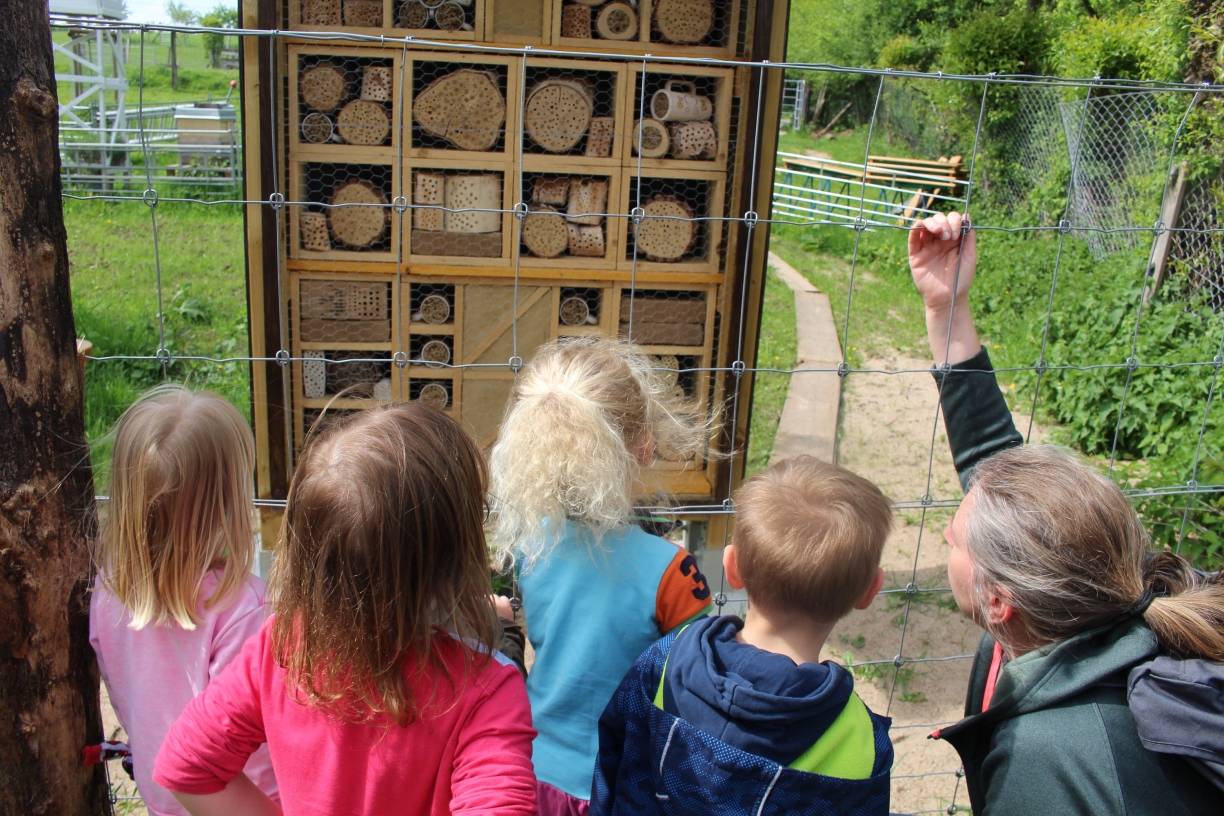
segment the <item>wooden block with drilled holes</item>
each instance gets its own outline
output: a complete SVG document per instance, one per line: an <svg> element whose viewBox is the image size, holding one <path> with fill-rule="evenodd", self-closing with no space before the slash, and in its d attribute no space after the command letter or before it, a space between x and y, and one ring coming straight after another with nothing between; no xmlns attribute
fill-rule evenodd
<svg viewBox="0 0 1224 816"><path fill-rule="evenodd" d="M344 26L380 28L383 23L383 7L382 0L342 0Z"/></svg>
<svg viewBox="0 0 1224 816"><path fill-rule="evenodd" d="M620 313L623 319L630 312L631 300L636 323L638 319L650 322L667 322L703 324L706 318L706 303L704 298L677 298L645 296L640 293L635 297L627 292L622 295Z"/></svg>
<svg viewBox="0 0 1224 816"><path fill-rule="evenodd" d="M595 117L591 119L588 131L585 152L585 156L602 158L612 156L614 133L614 119L610 117Z"/></svg>
<svg viewBox="0 0 1224 816"><path fill-rule="evenodd" d="M383 282L316 280L302 280L299 289L300 310L302 317L344 320L383 320L389 318L388 285Z"/></svg>
<svg viewBox="0 0 1224 816"><path fill-rule="evenodd" d="M567 224L568 254L573 256L584 257L603 257L606 253L606 245L603 225L591 226L571 223Z"/></svg>
<svg viewBox="0 0 1224 816"><path fill-rule="evenodd" d="M591 6L581 5L566 5L562 7L561 28L561 36L567 38L590 39L592 35L592 23L593 15Z"/></svg>
<svg viewBox="0 0 1224 816"><path fill-rule="evenodd" d="M302 212L299 216L299 228L302 248L311 251L328 251L332 248L325 215L321 213L311 212Z"/></svg>
<svg viewBox="0 0 1224 816"><path fill-rule="evenodd" d="M563 207L568 203L569 189L569 179L562 177L551 177L545 176L536 178L532 185L532 199L534 203L556 207Z"/></svg>
<svg viewBox="0 0 1224 816"><path fill-rule="evenodd" d="M445 198L447 210L445 214L445 229L450 232L467 233L499 233L502 225L502 176L498 174L448 174L445 183Z"/></svg>
<svg viewBox="0 0 1224 816"><path fill-rule="evenodd" d="M710 35L714 21L714 0L654 0L652 7L652 18L655 26L665 41L680 44L700 44Z"/></svg>
<svg viewBox="0 0 1224 816"><path fill-rule="evenodd" d="M571 180L568 199L567 220L572 223L593 226L597 226L602 223L607 206L609 183L607 179L599 178L577 178Z"/></svg>
<svg viewBox="0 0 1224 816"><path fill-rule="evenodd" d="M413 176L413 203L419 205L429 205L429 207L414 209L413 216L413 226L418 230L440 231L444 229L445 211L441 208L445 207L445 189L446 177L444 173L416 171Z"/></svg>
<svg viewBox="0 0 1224 816"><path fill-rule="evenodd" d="M382 103L361 99L348 102L340 111L336 121L337 132L347 144L374 146L386 143L390 130L390 123L386 108Z"/></svg>
<svg viewBox="0 0 1224 816"><path fill-rule="evenodd" d="M370 65L363 68L360 99L376 102L389 102L392 98L392 79L391 68L387 66Z"/></svg>
<svg viewBox="0 0 1224 816"><path fill-rule="evenodd" d="M339 26L341 22L341 9L340 0L301 0L301 24L311 26Z"/></svg>

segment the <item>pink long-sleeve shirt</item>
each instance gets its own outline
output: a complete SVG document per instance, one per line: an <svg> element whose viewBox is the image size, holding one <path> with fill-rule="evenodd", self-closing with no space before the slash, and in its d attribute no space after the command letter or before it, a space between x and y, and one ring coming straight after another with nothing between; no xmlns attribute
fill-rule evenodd
<svg viewBox="0 0 1224 816"><path fill-rule="evenodd" d="M156 764L154 779L168 789L191 794L218 793L234 778L254 749L266 741L279 782L283 812L300 816L343 814L498 814L502 816L535 816L535 779L531 764L532 724L524 682L515 667L498 654L463 678L466 645L443 633L436 641L445 669L408 679L415 701L434 701L416 721L402 727L384 719L371 723L351 723L306 702L286 687L287 674L274 657L269 623L248 645L226 671L187 707L166 738Z"/></svg>
<svg viewBox="0 0 1224 816"><path fill-rule="evenodd" d="M127 733L133 759L137 788L153 816L188 816L171 793L153 782L153 765L165 735L187 704L208 686L240 652L245 642L259 631L266 619L265 588L261 579L251 575L227 602L210 610L201 603L198 626L191 631L174 624L150 625L138 630L130 629L131 612L98 580L92 592L90 615L90 638L118 720ZM266 750L252 756L245 773L266 793L276 795L277 786ZM219 584L222 572L213 569L203 577L200 599L209 599Z"/></svg>

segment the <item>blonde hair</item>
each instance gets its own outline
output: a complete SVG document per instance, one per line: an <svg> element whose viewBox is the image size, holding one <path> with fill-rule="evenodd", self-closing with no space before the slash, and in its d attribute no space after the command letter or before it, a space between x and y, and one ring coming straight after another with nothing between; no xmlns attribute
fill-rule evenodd
<svg viewBox="0 0 1224 816"><path fill-rule="evenodd" d="M494 641L489 558L483 531L486 473L483 460L472 439L449 417L417 402L369 410L329 425L303 452L291 483L272 584L274 654L288 672L290 684L309 701L352 721L365 721L381 714L402 725L415 721L425 704L414 698L404 672L420 673L443 665L436 640L444 628L485 648L481 658L464 649L465 671L491 653Z"/></svg>
<svg viewBox="0 0 1224 816"><path fill-rule="evenodd" d="M179 385L160 385L145 393L121 415L114 432L109 494L98 551L99 568L104 584L130 611L132 629L173 622L186 629L194 629L199 620L201 583L208 571L224 563L220 584L203 605L205 609L222 606L239 589L251 571L254 557L253 494L254 438L243 416L226 400L210 392L193 392Z"/></svg>
<svg viewBox="0 0 1224 816"><path fill-rule="evenodd" d="M1198 575L1183 558L1167 552L1149 553L1149 539L1131 505L1116 484L1055 445L1032 445L1008 449L979 464L971 485L975 497L966 522L965 537L974 567L974 591L979 620L990 621L983 608L991 586L1001 589L1019 614L1027 643L1007 643L1008 632L991 631L1001 644L1014 650L1041 647L1129 615L1142 616L1166 651L1177 656L1224 660L1224 588L1218 575L1209 580Z"/></svg>
<svg viewBox="0 0 1224 816"><path fill-rule="evenodd" d="M590 530L596 543L608 532L629 522L632 516L633 485L640 472L639 452L650 445L681 461L705 453L715 424L696 404L678 397L673 386L652 369L655 364L640 349L625 342L600 338L557 340L540 348L518 377L490 461L496 516L493 531L497 560L506 565L520 556L528 567L549 553L563 520L570 519Z"/></svg>
<svg viewBox="0 0 1224 816"><path fill-rule="evenodd" d="M774 464L746 481L733 495L737 515L731 543L736 547L737 564L751 601L769 610L804 614L817 621L833 622L846 615L871 584L879 568L882 551L893 522L891 503L875 484L843 468L808 456L800 456Z"/></svg>

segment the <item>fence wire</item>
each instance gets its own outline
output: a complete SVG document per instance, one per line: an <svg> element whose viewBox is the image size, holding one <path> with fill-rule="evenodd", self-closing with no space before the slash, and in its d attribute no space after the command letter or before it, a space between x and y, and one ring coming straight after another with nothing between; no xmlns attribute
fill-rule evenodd
<svg viewBox="0 0 1224 816"><path fill-rule="evenodd" d="M1052 239L1049 294L1043 314L1020 316L1045 338L1050 332L1065 239L1075 236L1101 254L1153 242L1163 230L1174 232L1174 257L1186 264L1186 278L1219 295L1223 230L1211 185L1193 187L1178 225L1154 226L1147 211L1178 155L1162 114L1186 109L1195 94L1217 94L1222 89L1178 84L1005 75L942 75L823 65L778 64L706 57L687 59L552 48L522 48L320 31L224 30L242 39L304 42L324 53L360 42L380 44L397 62L392 100L414 92L406 65L448 53L500 66L502 81L523 84L542 60L605 60L626 65L629 89L622 110L635 111L638 124L621 135L643 139L652 72L750 67L749 82L737 90L761 95L777 71L801 72L817 88L823 75L854 74L874 80L873 107L864 127L863 178L882 138L964 158L965 188L952 201L983 234L1016 233ZM524 95L515 124L496 136L515 157L502 182L507 193L490 207L416 201L412 174L431 162L405 156L412 130L401 116L384 174L363 177L381 191L382 199L343 204L311 197L309 184L280 174L287 139L297 139L301 124L289 121L286 72L272 47L272 190L221 200L186 193L152 170L155 129L136 111L146 179L140 192L64 193L74 207L147 208L150 228L140 248L149 253L153 272L139 302L152 304L148 313L126 311L115 320L147 323L152 339L137 353L110 353L105 347L88 356L88 411L113 414L121 407L105 371L138 372L146 385L163 378L205 381L215 370L239 377L259 366L280 365L292 378L322 377L324 389L333 371L369 383L375 401L396 398L378 390L382 381L478 373L512 382L540 334L530 308L541 273L526 274L521 250L514 253L512 297L504 311L485 318L506 323L510 339L505 358L485 361L441 359L439 350L397 332L383 344L333 343L334 351L303 350L287 328L267 355L221 353L180 341L192 316L181 293L190 283L192 264L167 237L184 208L209 211L246 206L249 219L270 208L285 244L305 213L381 212L399 235L413 228L419 214L501 218L518 247L530 209L526 200L535 166L523 147ZM747 341L748 299L715 321L737 318L738 331L715 354L660 354L660 369L674 375L678 386L729 420L732 428L750 409L748 384L769 377L837 376L845 390L877 383L896 392L923 387L934 405L935 390L925 365L864 359L858 344L873 328L859 324L856 287L875 273L865 267L862 244L868 228L891 235L902 246L909 226L906 213L879 208L867 183L842 198L845 208L835 217L787 214L784 208L738 211L728 189L706 191L707 207L672 216L646 213L649 197L681 196L696 185L669 184L665 169L644 163L640 150L619 168L628 182L616 196L568 211L577 222L613 231L681 221L701 236L726 284L752 289L751 250L740 267L721 257L733 240L750 250L775 227L815 234L853 234L844 271L847 287L838 334L840 360L829 365L753 366ZM957 701L923 707L914 672L963 682L974 643L941 632L957 620L942 571L944 555L938 532L960 500L943 472L941 424L936 408L922 419L925 447L914 469L920 490L891 497L914 541L870 614L887 629L889 646L870 652L854 637L830 644L830 651L852 665L861 684L879 683L879 696L869 702L893 716L898 760L893 780L894 810L954 813L965 801L954 754L907 735L957 718ZM1208 380L1194 467L1155 486L1122 485L1136 503L1172 498L1186 502L1176 546L1194 530L1188 517L1218 513L1224 484L1205 478L1199 463L1218 454L1219 439L1212 439L1224 353L1201 359L1139 359L1136 347L1125 359L1096 359L1086 348L1079 359L1047 360L1045 342L1032 365L999 370L1036 377L1028 417L1040 415L1043 379L1104 372L1133 378L1155 373ZM986 160L992 99L1003 90L1021 98L1012 145L1025 171L1007 182L1017 198L1046 182L1043 170L1066 154L1070 171L1066 210L1026 225L999 218L982 202L990 177ZM971 89L972 140L957 144L930 112L905 113L916 83L954 84ZM639 279L648 259L631 239L625 246L627 321L597 329L636 337L649 320L641 311L652 293L676 288ZM749 111L735 99L731 129L744 158L748 190L774 158L763 153L780 122L739 119ZM641 511L689 522L735 516L728 492L695 501L642 506ZM396 268L382 296L413 297L412 259L391 236L384 251ZM214 29L55 19L54 25L130 33L143 43L150 30L202 34ZM718 609L743 612L745 599L729 595L720 569ZM591 317L593 304L570 269L565 287ZM279 252L276 297L285 304L285 252ZM1139 302L1126 330L1140 334L1143 312ZM739 468L745 452L737 449L720 468ZM1224 324L1204 322L1204 327L1224 344ZM716 167L704 184L730 173L733 163ZM398 393L399 398L427 399L424 389ZM264 498L256 505L283 509L283 500ZM444 290L419 293L446 301ZM340 401L340 413L361 406ZM896 298L917 298L911 291L897 291Z"/></svg>

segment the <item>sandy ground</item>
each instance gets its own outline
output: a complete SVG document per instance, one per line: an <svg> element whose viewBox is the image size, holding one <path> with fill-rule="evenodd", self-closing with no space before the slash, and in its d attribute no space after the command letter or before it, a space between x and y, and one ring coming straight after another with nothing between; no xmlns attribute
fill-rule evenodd
<svg viewBox="0 0 1224 816"><path fill-rule="evenodd" d="M949 745L926 738L936 726L960 719L971 662L963 656L972 653L980 635L978 628L959 614L946 584L947 547L942 534L954 511L944 508L929 509L924 517L919 508L898 510L897 525L886 546L882 562L887 574L885 588L903 589L912 582L917 588L940 590L907 596L904 591L884 594L867 610L854 613L836 629L826 648L828 658L858 662L875 660L949 658L933 662L865 667L857 671L859 692L872 710L892 716L895 753L892 808L896 812L945 812L950 804L967 809L967 795L956 775L960 760ZM927 492L935 500L959 499L961 494L937 405L937 391L932 377L925 370L930 361L894 354L866 361L863 369L918 370L917 374L851 374L844 384L838 446L838 462L873 481L895 502L918 502Z"/></svg>

